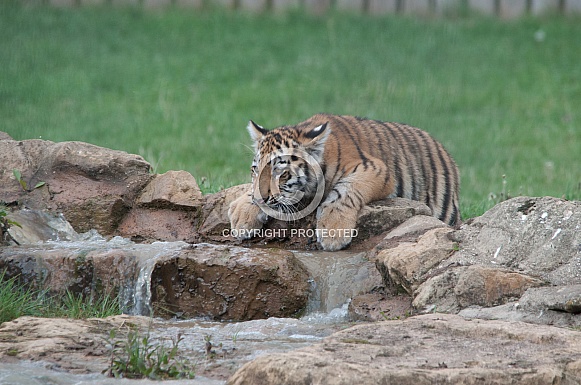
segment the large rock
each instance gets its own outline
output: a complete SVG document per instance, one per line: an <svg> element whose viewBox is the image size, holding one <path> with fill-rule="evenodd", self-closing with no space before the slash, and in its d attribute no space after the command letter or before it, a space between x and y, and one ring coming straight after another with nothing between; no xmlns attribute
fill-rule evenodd
<svg viewBox="0 0 581 385"><path fill-rule="evenodd" d="M196 244L184 250L176 257L157 263L151 275L152 285L152 304L155 314L171 316L177 315L185 317L207 317L218 320L244 320L273 317L284 317L297 316L305 310L310 289L308 281L309 277L305 268L291 252L280 250L271 250L249 249L231 246L217 246L209 244Z"/></svg>
<svg viewBox="0 0 581 385"><path fill-rule="evenodd" d="M447 266L477 264L493 268L501 267L545 280L552 285L568 285L581 283L581 268L579 261L581 250L581 202L564 200L550 197L535 198L519 197L501 203L459 230L454 236L460 244L460 250L445 262Z"/></svg>
<svg viewBox="0 0 581 385"><path fill-rule="evenodd" d="M439 310L455 311L475 305L488 307L518 300L528 289L545 284L560 286L577 285L581 283L581 269L579 262L581 239L581 202L573 202L547 197L539 198L519 197L501 203L455 232L453 236L459 244L458 251L439 265L430 278L416 290L414 304L421 308L436 306Z"/></svg>
<svg viewBox="0 0 581 385"><path fill-rule="evenodd" d="M6 278L16 277L25 285L40 289L47 289L52 293L61 294L67 291L93 298L109 295L118 295L124 309L129 313L158 316L207 317L218 320L245 320L272 316L281 317L296 316L305 310L310 289L308 273L294 254L285 251L250 249L230 246L198 245L189 245L183 242L156 242L152 244L137 244L117 237L109 241L98 239L82 242L63 242L25 246L12 246L0 248L0 271L6 270Z"/></svg>
<svg viewBox="0 0 581 385"><path fill-rule="evenodd" d="M141 384L152 384L157 382L151 380L113 379L97 375L108 369L111 363L110 342L126 343L128 331L138 331L143 336L149 336L148 344L152 347L158 345L160 340L168 340L177 336L175 330L157 323L149 317L142 317L121 315L100 319L61 319L25 317L0 324L0 383L5 384L77 384L81 383L120 384L136 383ZM208 374L214 377L222 378L222 373L209 366L202 368L196 367L196 378L187 380L173 381L177 384L198 385L223 385L225 381L203 377L199 373ZM193 347L183 342L179 346L178 356L193 361L199 360L200 352L192 356ZM110 333L114 329L116 336L111 342ZM198 346L204 342L200 332ZM155 332L161 334L161 338L152 337ZM25 360L26 364L19 364L19 360ZM239 366L240 362L234 362L235 367ZM14 369L10 369L10 364L14 365ZM36 363L30 366L31 361Z"/></svg>
<svg viewBox="0 0 581 385"><path fill-rule="evenodd" d="M450 228L438 228L429 230L414 242L399 242L397 246L380 251L375 258L376 263L385 266L379 270L387 271L386 285L400 285L408 294L413 294L419 285L427 279L427 274L436 266L441 262L449 257L454 251L454 242L449 239Z"/></svg>
<svg viewBox="0 0 581 385"><path fill-rule="evenodd" d="M569 286L556 286L531 288L526 291L517 302L515 301L502 305L490 307L473 306L463 309L459 314L466 317L488 319L498 319L514 321L521 321L533 323L552 325L563 327L581 327L581 317L579 317L579 303L581 303L581 285L571 285Z"/></svg>
<svg viewBox="0 0 581 385"><path fill-rule="evenodd" d="M136 200L131 211L125 216L117 229L117 234L138 241L151 241L155 240L172 241L182 241L193 242L197 240L197 229L202 207L204 203L204 198L193 176L186 171L169 171L163 174L156 175L144 189Z"/></svg>
<svg viewBox="0 0 581 385"><path fill-rule="evenodd" d="M100 372L107 368L108 352L104 342L110 331L114 329L122 333L127 332L133 325L145 329L149 320L145 317L116 316L103 319L76 320L24 317L0 324L0 360L5 362L15 358L34 361L43 360L61 371L69 371L73 373L83 373Z"/></svg>
<svg viewBox="0 0 581 385"><path fill-rule="evenodd" d="M574 326L580 324L571 315L580 299L575 296L576 291L565 289L580 284L579 248L581 244L581 203L547 197L541 198L518 197L499 204L483 215L465 224L458 230L438 226L435 220L416 216L390 232L370 253L383 277L385 286L393 292L400 288L413 296L413 305L416 310L429 312L435 310L489 318L496 318ZM531 302L530 298L540 298L538 293L545 293L541 298ZM550 288L538 288L548 284Z"/></svg>
<svg viewBox="0 0 581 385"><path fill-rule="evenodd" d="M68 142L56 143L40 140L28 140L22 141L0 140L0 201L10 204L17 203L33 209L49 209L61 212L77 231L82 232L95 229L104 235L113 234L120 222L131 207L136 197L151 178L150 165L142 157L79 142ZM13 170L18 170L26 186L22 186L13 174ZM43 182L42 186L34 188Z"/></svg>
<svg viewBox="0 0 581 385"><path fill-rule="evenodd" d="M450 312L457 312L462 309L472 306L478 306L489 307L499 305L518 300L529 288L543 285L545 281L502 268L491 268L478 265L454 267L443 270L440 274L435 274L418 287L414 293L415 297L413 303L414 307L430 311L435 308L439 311Z"/></svg>
<svg viewBox="0 0 581 385"><path fill-rule="evenodd" d="M430 314L402 320L360 325L335 333L319 344L287 353L264 355L245 365L229 379L228 385L314 384L322 385L411 384L415 385L443 383L450 384L574 384L581 378L581 342L579 332L547 326L529 325L518 322L467 320L455 315Z"/></svg>
<svg viewBox="0 0 581 385"><path fill-rule="evenodd" d="M6 270L6 278L17 277L22 284L37 289L45 289L54 294L63 294L68 291L76 295L80 294L86 297L97 298L107 295L114 296L118 295L126 311L132 312L138 305L134 301L145 301L148 282L139 281L140 274L144 273L148 263L155 262L156 258L176 253L187 244L169 244L137 245L125 240L116 238L108 242L102 239L80 242L55 242L42 245L22 246L12 246L0 248L0 270Z"/></svg>

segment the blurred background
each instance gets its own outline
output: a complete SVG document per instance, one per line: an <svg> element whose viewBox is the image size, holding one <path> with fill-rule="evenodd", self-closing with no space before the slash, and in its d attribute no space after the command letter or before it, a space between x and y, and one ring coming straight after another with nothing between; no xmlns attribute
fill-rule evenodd
<svg viewBox="0 0 581 385"><path fill-rule="evenodd" d="M192 173L205 193L249 181L252 155L246 124L251 119L268 128L300 122L318 112L354 115L382 120L404 122L424 129L442 142L459 164L462 179L461 204L464 219L477 215L501 200L518 195L549 195L581 200L581 0L117 0L1 0L0 13L0 129L18 140L82 141L142 155L158 173L182 169Z"/></svg>

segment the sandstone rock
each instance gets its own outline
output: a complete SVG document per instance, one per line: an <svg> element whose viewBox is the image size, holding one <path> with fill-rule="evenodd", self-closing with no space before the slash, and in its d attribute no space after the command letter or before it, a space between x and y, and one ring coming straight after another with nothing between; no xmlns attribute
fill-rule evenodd
<svg viewBox="0 0 581 385"><path fill-rule="evenodd" d="M152 305L156 315L192 317L207 317L217 320L245 320L272 317L286 317L299 315L305 309L309 291L308 275L303 265L289 252L278 250L247 249L233 246L218 246L207 244L197 244L183 250L178 257L157 263L152 273Z"/></svg>
<svg viewBox="0 0 581 385"><path fill-rule="evenodd" d="M581 345L578 332L554 327L497 321L467 320L455 315L431 314L400 320L360 325L338 332L327 338L321 343L287 353L264 355L245 365L229 379L228 385L315 384L321 385L411 384L415 385L441 383L452 384L540 384L575 383L581 376Z"/></svg>
<svg viewBox="0 0 581 385"><path fill-rule="evenodd" d="M385 241L378 245L379 252L383 248L389 247L386 245L382 244L385 242L407 240L405 241L416 240L422 235L426 233L427 231L438 228L445 228L449 226L433 216L417 215L410 218L392 230L385 236L384 240Z"/></svg>
<svg viewBox="0 0 581 385"><path fill-rule="evenodd" d="M464 307L477 305L489 307L505 303L511 300L518 299L529 288L543 285L544 281L518 273L497 269L480 266L470 266L463 270L462 274L459 275L458 280L454 288L454 293L460 307Z"/></svg>
<svg viewBox="0 0 581 385"><path fill-rule="evenodd" d="M12 138L8 133L0 131L0 140L12 140Z"/></svg>
<svg viewBox="0 0 581 385"><path fill-rule="evenodd" d="M417 309L430 310L435 307L439 311L456 312L463 308L471 306L484 306L489 307L505 303L519 298L529 288L543 285L544 281L532 277L502 269L496 269L475 265L463 267L450 268L426 281L414 292L415 296L413 304Z"/></svg>
<svg viewBox="0 0 581 385"><path fill-rule="evenodd" d="M70 241L78 239L79 236L68 222L64 218L62 214L57 214L44 211L24 209L11 212L6 217L19 225L12 225L8 230L12 240L21 245L26 245L37 244L49 241Z"/></svg>
<svg viewBox="0 0 581 385"><path fill-rule="evenodd" d="M432 216L431 210L424 204L420 202L401 198L392 198L373 202L363 208L359 214L357 225L359 232L359 237L366 238L380 234L393 229L412 217L421 215L426 216Z"/></svg>
<svg viewBox="0 0 581 385"><path fill-rule="evenodd" d="M458 314L463 317L470 318L475 318L491 320L515 321L546 325L552 325L565 328L581 328L581 317L575 314L556 310L549 310L546 303L533 303L534 308L530 308L531 302L526 307L520 306L520 302L510 302L503 305L490 307L472 306L461 310Z"/></svg>
<svg viewBox="0 0 581 385"><path fill-rule="evenodd" d="M540 198L518 197L501 203L456 232L455 237L460 243L460 250L447 261L447 265L469 265L478 264L492 268L501 267L546 280L553 285L581 284L581 269L579 262L581 247L581 202L547 197Z"/></svg>
<svg viewBox="0 0 581 385"><path fill-rule="evenodd" d="M27 140L23 141L4 140L0 142L0 164L4 165L0 172L0 201L8 203L17 203L35 209L49 209L61 212L78 232L85 232L94 228L104 235L112 235L122 218L128 211L138 194L151 178L149 165L142 157L79 142L68 142L56 143L40 140ZM12 173L15 168L20 172L28 190L23 189ZM42 187L34 188L39 182L45 182Z"/></svg>
<svg viewBox="0 0 581 385"><path fill-rule="evenodd" d="M193 176L189 173L185 171L169 171L163 174L156 175L142 191L136 202L141 207L168 208L195 209L201 205L202 201L202 194Z"/></svg>
<svg viewBox="0 0 581 385"><path fill-rule="evenodd" d="M521 298L519 302L521 308L526 311L530 311L536 313L546 310L576 314L581 313L581 285L572 285L568 286L560 286L533 288L527 290Z"/></svg>
<svg viewBox="0 0 581 385"><path fill-rule="evenodd" d="M116 316L105 319L95 319L79 320L24 317L0 324L0 361L6 361L12 359L43 360L51 363L60 370L69 371L73 373L81 373L100 372L107 367L108 356L104 341L110 330L114 329L127 331L133 324L142 328L147 328L148 318L141 317Z"/></svg>
<svg viewBox="0 0 581 385"><path fill-rule="evenodd" d="M137 314L161 316L207 317L219 320L247 320L257 318L295 316L305 310L310 287L308 274L304 267L292 253L279 250L253 250L230 246L218 246L203 244L190 246L182 242L156 242L152 244L135 244L126 240L115 238L110 241L98 240L87 242L63 242L30 246L13 246L0 248L0 271L6 269L6 278L18 277L21 283L34 288L47 289L54 293L63 293L67 290L73 293L93 297L118 294L125 311Z"/></svg>
<svg viewBox="0 0 581 385"><path fill-rule="evenodd" d="M190 209L180 210L165 208L134 207L122 220L117 229L116 234L123 237L128 238L136 242L168 241L166 242L182 241L192 243L198 241L199 237L196 225L199 219L199 211Z"/></svg>
<svg viewBox="0 0 581 385"><path fill-rule="evenodd" d="M385 286L399 285L411 295L420 284L426 280L426 275L431 269L450 256L454 250L454 242L447 237L452 230L449 228L436 228L426 232L426 233L418 238L417 242L404 242L400 243L395 247L385 249L379 252L375 258L376 264L383 265L378 270L388 272L384 277Z"/></svg>
<svg viewBox="0 0 581 385"><path fill-rule="evenodd" d="M401 319L410 316L413 312L411 296L405 295L394 295L383 293L373 292L354 297L349 304L348 310L350 319L358 321L379 321Z"/></svg>
<svg viewBox="0 0 581 385"><path fill-rule="evenodd" d="M21 200L28 206L32 208L43 208L47 206L47 200L50 198L46 187L35 189L30 192L25 191L13 174L13 170L18 170L21 174L24 181L30 186L34 186L42 180L34 176L49 148L55 145L53 142L41 140L33 140L17 141L5 139L0 141L0 177L0 201L9 204L17 202Z"/></svg>
<svg viewBox="0 0 581 385"><path fill-rule="evenodd" d="M532 289L544 285L570 286L580 284L581 270L578 263L581 240L581 202L570 202L550 197L540 198L518 197L499 204L480 217L462 225L461 229L450 233L450 237L458 243L453 246L457 251L431 268L425 275L426 280L415 288L413 306L424 311L438 310L479 316L553 323L564 325L569 322L577 323L567 316L547 315L551 311L549 303L541 301L532 306L515 305L522 297L528 305L528 293L544 292L551 289ZM399 277L405 270L399 268L392 276ZM575 309L577 305L572 299L569 309Z"/></svg>
<svg viewBox="0 0 581 385"><path fill-rule="evenodd" d="M127 307L132 305L129 300L135 296L136 284L141 266L140 259L145 259L163 251L159 246L139 245L132 245L128 242L115 240L110 242L100 241L81 244L77 242L62 242L42 245L26 246L13 246L0 248L0 270L6 269L7 278L17 276L21 283L33 288L46 289L55 294L62 294L67 290L73 293L97 298L108 294L114 296L119 294L121 301L125 302Z"/></svg>

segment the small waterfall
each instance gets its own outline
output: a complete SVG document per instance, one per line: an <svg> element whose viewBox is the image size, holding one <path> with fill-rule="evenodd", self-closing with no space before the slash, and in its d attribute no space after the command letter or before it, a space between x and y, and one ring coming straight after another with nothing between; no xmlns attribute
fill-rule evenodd
<svg viewBox="0 0 581 385"><path fill-rule="evenodd" d="M310 252L294 251L295 256L306 266L312 279L312 290L307 307L307 315L318 313L324 313L329 314L343 308L354 296L368 292L376 286L377 280L372 279L377 273L374 266L368 259L365 252L356 253L347 251L331 252L316 251Z"/></svg>
<svg viewBox="0 0 581 385"><path fill-rule="evenodd" d="M182 249L188 245L186 242L154 242L146 245L134 244L132 248L136 259L136 275L134 281L126 286L127 290L122 297L122 307L127 314L149 316L153 314L153 310L151 306L151 275L157 262L163 259L168 259L178 255Z"/></svg>
<svg viewBox="0 0 581 385"><path fill-rule="evenodd" d="M124 312L133 315L153 315L152 302L151 276L158 261L175 257L189 244L182 242L155 242L151 244L137 244L128 239L117 237L107 240L93 230L79 235L61 215L32 210L21 210L11 214L9 218L23 225L10 227L11 235L21 244L39 248L35 253L42 254L51 253L74 260L74 265L67 268L79 269L79 280L84 280L84 285L89 284L91 295L100 291L104 281L115 285L119 293L120 304ZM306 314L339 314L346 313L346 304L356 295L371 291L378 282L377 272L374 265L368 261L365 252L351 252L295 251L294 255L305 265L311 278L312 291L307 305ZM92 259L85 263L86 256L100 253L111 265L94 265ZM108 268L114 269L111 273L116 279L110 280ZM54 274L58 275L58 268Z"/></svg>

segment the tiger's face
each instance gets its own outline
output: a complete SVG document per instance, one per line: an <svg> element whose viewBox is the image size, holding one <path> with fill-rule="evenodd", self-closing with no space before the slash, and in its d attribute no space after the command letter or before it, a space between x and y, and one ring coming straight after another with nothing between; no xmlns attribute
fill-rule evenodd
<svg viewBox="0 0 581 385"><path fill-rule="evenodd" d="M252 179L252 202L260 207L267 215L281 219L279 215L286 220L298 219L297 213L309 205L313 198L320 189L320 184L324 184L324 177L321 168L324 150L324 146L330 132L326 124L310 128L300 127L282 127L269 131L251 121L247 127L254 142L255 154L251 167Z"/></svg>

